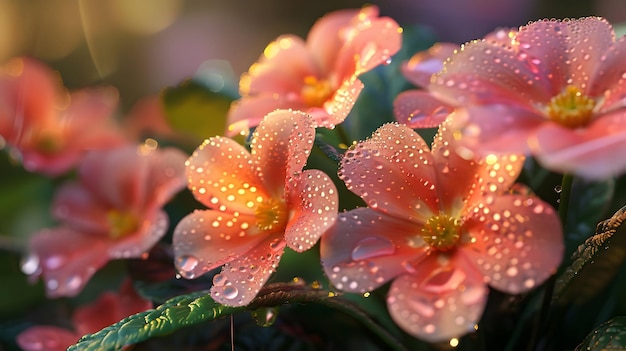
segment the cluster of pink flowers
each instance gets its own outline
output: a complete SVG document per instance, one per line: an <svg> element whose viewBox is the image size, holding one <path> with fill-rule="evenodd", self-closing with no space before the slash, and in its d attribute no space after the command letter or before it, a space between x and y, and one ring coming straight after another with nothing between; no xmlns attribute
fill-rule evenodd
<svg viewBox="0 0 626 351"><path fill-rule="evenodd" d="M440 44L406 62L401 72L420 89L402 92L393 103L397 122L383 125L366 140L353 143L340 158L338 177L368 205L340 212L338 191L331 177L319 170L304 168L315 144L316 127L334 128L348 117L364 85L358 76L385 63L401 48L402 29L392 19L378 16L378 8L371 6L362 9L333 12L315 23L305 41L292 35L279 36L240 80L241 97L229 110L226 134L231 136L254 129L249 149L229 137L217 136L209 138L188 157L176 149L158 149L150 142L138 144L122 134L113 118L115 94L109 87L66 94L55 74L32 60L20 58L5 65L0 82L0 136L28 170L59 175L77 166L79 178L60 187L51 206L59 226L34 233L23 270L34 278L43 276L48 297L77 296L94 273L111 259L142 257L167 233L168 219L162 208L185 185L205 208L194 211L174 226L172 243L176 269L183 278L193 279L222 266L222 271L214 276L211 294L215 301L230 306L248 305L275 271L286 248L302 253L320 242L321 266L335 290L363 294L390 283L386 301L391 318L404 330L418 338L437 343L473 331L485 308L489 287L510 294L523 293L542 285L559 267L564 251L562 226L555 210L517 181L527 156L535 157L547 170L600 180L626 172L626 162L619 150L626 145L626 46L624 38L616 40L612 28L604 19L592 17L565 21L550 20L534 22L515 30L500 30L466 45ZM439 128L431 148L413 128ZM31 344L32 333L20 336L22 346ZM76 339L76 334L67 332L63 340Z"/></svg>

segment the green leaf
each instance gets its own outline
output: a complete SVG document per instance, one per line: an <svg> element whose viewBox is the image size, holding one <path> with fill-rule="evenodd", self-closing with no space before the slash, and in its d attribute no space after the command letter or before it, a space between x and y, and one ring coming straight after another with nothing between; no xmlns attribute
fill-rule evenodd
<svg viewBox="0 0 626 351"><path fill-rule="evenodd" d="M592 331L575 350L577 351L590 350L598 350L609 351L626 350L626 317L616 317L602 324Z"/></svg>
<svg viewBox="0 0 626 351"><path fill-rule="evenodd" d="M198 144L207 138L219 135L223 135L226 127L226 120L228 111L233 98L224 94L213 91L204 84L194 79L189 79L175 87L166 88L162 93L161 99L164 106L165 116L168 123L173 129L182 134L194 139L194 144Z"/></svg>
<svg viewBox="0 0 626 351"><path fill-rule="evenodd" d="M580 304L585 302L603 289L617 272L626 257L626 226L622 225L626 217L626 206L619 210L610 218L598 224L594 235L581 244L573 255L571 264L561 275L557 280L554 292L554 300L563 303L571 302Z"/></svg>
<svg viewBox="0 0 626 351"><path fill-rule="evenodd" d="M225 306L217 303L212 299L207 291L200 291L171 299L155 309L139 313L126 318L93 334L83 336L78 343L69 347L67 351L116 350L128 345L147 340L154 337L163 336L185 327L206 322L244 310L257 310L261 308L274 307L289 303L319 303L341 311L355 318L362 323L394 350L407 350L404 346L392 335L380 326L355 304L328 291L307 286L303 284L285 283L277 283L268 285L262 289L257 297L248 306L236 307Z"/></svg>

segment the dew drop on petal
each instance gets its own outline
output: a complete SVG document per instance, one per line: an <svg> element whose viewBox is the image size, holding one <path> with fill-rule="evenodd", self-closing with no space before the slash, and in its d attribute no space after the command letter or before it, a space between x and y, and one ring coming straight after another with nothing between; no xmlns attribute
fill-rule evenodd
<svg viewBox="0 0 626 351"><path fill-rule="evenodd" d="M395 250L392 242L386 238L377 236L374 236L363 239L357 243L356 247L353 249L351 254L352 260L358 261L359 260L363 260L378 256L387 255L393 254Z"/></svg>
<svg viewBox="0 0 626 351"><path fill-rule="evenodd" d="M222 292L224 297L224 298L229 299L231 300L236 298L238 296L239 292L237 288L233 286L225 286Z"/></svg>
<svg viewBox="0 0 626 351"><path fill-rule="evenodd" d="M176 261L176 266L180 274L185 278L190 279L195 277L194 269L198 266L199 261L196 257L189 255L184 255L177 258Z"/></svg>
<svg viewBox="0 0 626 351"><path fill-rule="evenodd" d="M25 258L21 264L21 269L24 274L29 275L38 274L41 270L39 257L35 254L30 254Z"/></svg>

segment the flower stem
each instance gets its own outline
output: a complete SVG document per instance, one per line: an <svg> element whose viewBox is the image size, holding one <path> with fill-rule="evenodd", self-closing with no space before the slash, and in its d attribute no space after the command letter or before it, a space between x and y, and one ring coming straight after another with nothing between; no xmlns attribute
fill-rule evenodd
<svg viewBox="0 0 626 351"><path fill-rule="evenodd" d="M550 306L553 299L553 293L556 280L556 275L552 275L546 282L544 286L543 298L538 318L533 329L532 334L531 341L528 345L528 350L536 350L540 330L545 330L544 327L548 325ZM566 226L569 206L570 196L572 188L573 178L572 174L564 174L562 178L560 190L561 189L558 210L558 212L564 234L566 231Z"/></svg>

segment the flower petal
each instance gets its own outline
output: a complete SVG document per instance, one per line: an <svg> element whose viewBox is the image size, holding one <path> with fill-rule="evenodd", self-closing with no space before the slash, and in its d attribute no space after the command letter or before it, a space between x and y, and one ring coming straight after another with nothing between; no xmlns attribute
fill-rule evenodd
<svg viewBox="0 0 626 351"><path fill-rule="evenodd" d="M60 221L62 221L77 230L104 235L108 235L109 225L106 215L109 207L104 204L94 197L94 194L77 183L65 183L57 191L55 195L52 208L54 217Z"/></svg>
<svg viewBox="0 0 626 351"><path fill-rule="evenodd" d="M322 72L330 72L336 60L337 54L344 44L345 38L343 37L345 33L344 29L359 12L359 10L351 9L342 9L326 14L314 23L309 32L306 41L307 48L315 58Z"/></svg>
<svg viewBox="0 0 626 351"><path fill-rule="evenodd" d="M189 279L197 277L230 261L244 255L249 250L260 243L263 238L256 226L256 218L250 215L242 214L235 215L230 213L211 210L196 210L181 220L175 228L172 241L174 250L176 266L182 276Z"/></svg>
<svg viewBox="0 0 626 351"><path fill-rule="evenodd" d="M425 243L420 239L415 239L416 233L419 229L414 223L382 214L369 208L360 208L339 214L334 226L322 236L320 249L322 263L325 273L336 288L343 291L362 293L373 290L400 274L406 273L408 268L412 272L412 262L426 256L426 250Z"/></svg>
<svg viewBox="0 0 626 351"><path fill-rule="evenodd" d="M38 261L38 268L29 273L42 274L45 282L47 296L53 298L64 296L75 296L80 292L96 270L105 265L109 259L107 253L107 241L100 237L87 235L67 228L60 227L55 229L45 229L35 234L30 241L31 257Z"/></svg>
<svg viewBox="0 0 626 351"><path fill-rule="evenodd" d="M421 137L407 126L395 124L386 124L378 129L371 138L352 147L346 152L340 164L339 175L346 185L348 189L363 198L369 206L379 211L410 220L417 220L426 221L437 207L434 170L432 165L433 161L428 147Z"/></svg>
<svg viewBox="0 0 626 351"><path fill-rule="evenodd" d="M505 195L489 198L477 203L475 207L467 209L471 217L466 219L465 230L477 240L460 249L476 263L489 285L499 290L513 294L518 294L529 290L539 285L555 272L562 259L564 248L561 225L557 215L552 207L535 196Z"/></svg>
<svg viewBox="0 0 626 351"><path fill-rule="evenodd" d="M48 326L36 326L27 329L18 335L16 341L20 348L25 351L65 351L70 346L76 343L80 339L81 333L80 335L63 328Z"/></svg>
<svg viewBox="0 0 626 351"><path fill-rule="evenodd" d="M364 86L360 80L353 76L343 82L341 86L337 89L333 95L324 105L324 109L318 109L312 108L306 111L314 117L317 127L333 128L337 125L343 122L350 112L355 104L358 97Z"/></svg>
<svg viewBox="0 0 626 351"><path fill-rule="evenodd" d="M249 152L243 146L228 138L216 137L207 140L195 150L187 162L187 169L188 185L196 199L208 207L222 211L237 212L244 214L253 214L259 202L258 198L262 200L268 197L263 183L258 175Z"/></svg>
<svg viewBox="0 0 626 351"><path fill-rule="evenodd" d="M285 241L290 248L298 252L302 252L307 250L314 246L322 235L335 222L338 209L338 196L336 188L330 177L321 171L317 170L305 170L301 176L297 187L290 191L289 198L289 208L296 213L288 224L285 233Z"/></svg>
<svg viewBox="0 0 626 351"><path fill-rule="evenodd" d="M443 122L448 115L453 112L453 108L435 97L427 91L419 90L408 90L399 94L393 102L395 119L400 123L405 124L411 128L432 128L436 127Z"/></svg>
<svg viewBox="0 0 626 351"><path fill-rule="evenodd" d="M148 252L167 232L169 221L167 215L164 211L157 211L153 214L147 214L142 218L141 225L136 231L111 242L110 246L107 251L110 258L137 258Z"/></svg>
<svg viewBox="0 0 626 351"><path fill-rule="evenodd" d="M614 112L595 121L587 128L583 130L571 130L552 124L542 127L536 134L532 144L534 153L541 164L551 170L566 173L572 173L590 180L599 180L623 174L626 170L626 161L623 156L623 151L626 146L626 112Z"/></svg>
<svg viewBox="0 0 626 351"><path fill-rule="evenodd" d="M412 56L409 61L405 62L401 67L401 71L404 77L410 82L419 87L425 88L429 85L432 75L438 72L443 68L445 60L452 55L455 51L460 49L459 45L450 43L437 43L427 50L419 52Z"/></svg>
<svg viewBox="0 0 626 351"><path fill-rule="evenodd" d="M252 96L246 96L232 103L228 114L226 136L232 136L242 134L247 134L249 129L258 125L263 118L268 114L277 109L290 109L308 111L309 107L301 100L299 95L289 94L279 94L262 93Z"/></svg>
<svg viewBox="0 0 626 351"><path fill-rule="evenodd" d="M251 147L252 161L267 190L273 198L283 198L286 185L291 178L297 178L301 173L311 151L315 136L315 128L310 117L301 111L283 110L277 110L267 115L261 122L254 132Z"/></svg>
<svg viewBox="0 0 626 351"><path fill-rule="evenodd" d="M602 53L600 61L592 75L589 85L589 96L600 97L604 99L600 110L603 111L611 110L615 108L625 106L624 95L626 92L626 69L626 37L622 36L615 43Z"/></svg>
<svg viewBox="0 0 626 351"><path fill-rule="evenodd" d="M172 197L183 189L187 185L185 175L186 170L185 163L188 156L181 151L175 148L161 148L163 149L146 150L142 150L149 162L149 172L150 176L144 180L147 184L146 189L147 193L145 194L146 202L145 207L155 209L160 208L168 202Z"/></svg>
<svg viewBox="0 0 626 351"><path fill-rule="evenodd" d="M485 307L489 291L483 282L480 274L469 261L465 261L462 257L454 257L448 266L441 266L435 270L428 270L429 275L423 278L408 274L401 275L393 282L388 293L387 303L389 312L394 321L404 330L418 338L430 342L446 341L454 337L458 337L472 331L479 320ZM437 259L430 256L429 260L433 261Z"/></svg>
<svg viewBox="0 0 626 351"><path fill-rule="evenodd" d="M285 247L285 242L281 239L282 233L275 233L266 237L253 248L225 265L220 273L213 277L213 286L211 289L211 295L215 301L225 305L234 306L241 306L249 304L256 296L261 288L266 282L277 267Z"/></svg>

